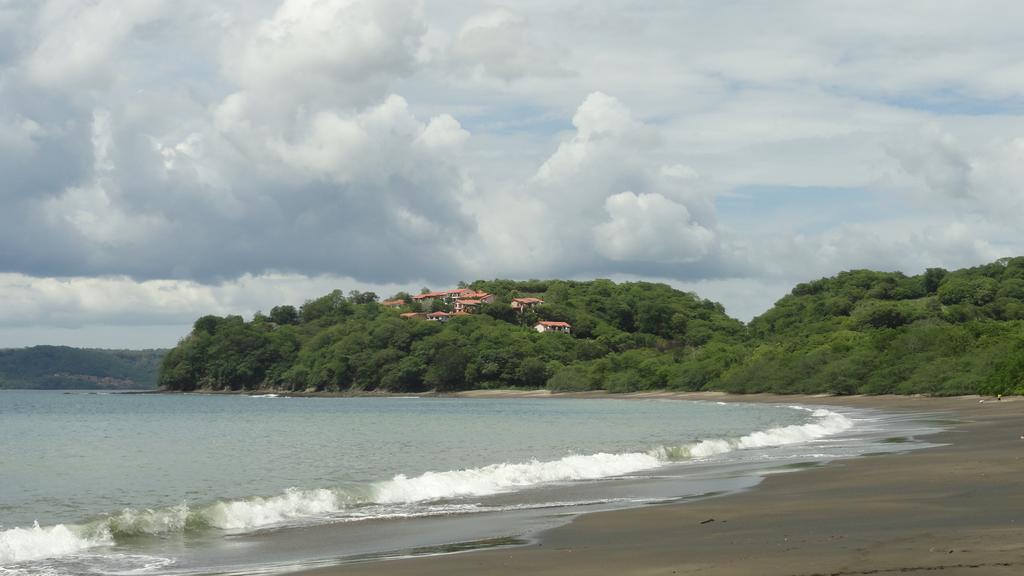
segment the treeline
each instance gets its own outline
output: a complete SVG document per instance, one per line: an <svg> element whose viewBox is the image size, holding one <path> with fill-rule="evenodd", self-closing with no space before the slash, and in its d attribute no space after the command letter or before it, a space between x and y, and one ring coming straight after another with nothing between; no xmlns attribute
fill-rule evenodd
<svg viewBox="0 0 1024 576"><path fill-rule="evenodd" d="M58 346L36 346L22 349L0 349L0 388L65 389L147 389L156 387L160 367L166 350L116 350L86 349Z"/></svg>
<svg viewBox="0 0 1024 576"><path fill-rule="evenodd" d="M829 392L839 394L918 393L936 395L1024 393L1024 257L1002 259L987 265L954 271L933 268L918 276L857 270L797 286L770 310L750 323L749 355L721 378L718 388L736 392L763 390L784 393Z"/></svg>
<svg viewBox="0 0 1024 576"><path fill-rule="evenodd" d="M720 305L658 283L616 283L609 281L477 281L468 287L498 296L472 316L454 317L446 323L399 318L400 310L382 307L375 294L334 292L298 307L279 306L248 321L238 316L199 318L192 331L164 359L159 384L171 390L389 391L393 392L450 391L479 388L603 389L618 392L657 389L793 393L921 393L937 395L1024 392L1024 258L1015 258L954 272L933 268L918 276L858 270L798 286L770 310L747 325L728 317ZM530 328L538 319L568 321L574 334L537 333ZM544 305L520 314L510 307L512 297L543 297Z"/></svg>

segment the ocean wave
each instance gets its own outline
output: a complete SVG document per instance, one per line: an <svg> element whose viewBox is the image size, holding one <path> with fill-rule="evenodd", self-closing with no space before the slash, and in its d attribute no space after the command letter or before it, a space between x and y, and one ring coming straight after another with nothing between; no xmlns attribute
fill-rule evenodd
<svg viewBox="0 0 1024 576"><path fill-rule="evenodd" d="M216 528L228 530L244 530L280 524L293 519L327 515L341 510L351 505L361 503L354 496L339 489L300 490L295 488L289 488L279 495L271 497L258 497L242 500L218 502L202 510L201 515L208 525Z"/></svg>
<svg viewBox="0 0 1024 576"><path fill-rule="evenodd" d="M141 510L129 509L82 526L64 526L16 528L0 532L0 565L78 553L89 548L113 544L115 539L144 535L160 535L204 529L250 531L297 521L330 517L345 513L347 518L396 517L420 513L407 508L400 511L395 507L406 507L453 499L491 495L525 489L539 485L624 476L683 461L703 459L734 451L804 443L847 431L854 423L844 415L829 410L792 407L811 412L812 420L804 424L777 427L734 438L712 438L677 446L663 446L644 452L571 455L555 460L494 464L477 468L424 473L416 476L397 475L391 479L368 484L306 490L290 488L275 496L219 501L205 506L191 507L186 503L166 508Z"/></svg>
<svg viewBox="0 0 1024 576"><path fill-rule="evenodd" d="M411 503L451 498L490 495L541 484L603 478L625 474L659 466L661 462L654 456L641 453L614 454L599 453L590 455L572 455L553 461L532 461L524 463L500 463L479 468L440 472L428 472L412 478L401 475L375 485L375 499L381 503Z"/></svg>
<svg viewBox="0 0 1024 576"><path fill-rule="evenodd" d="M738 450L772 447L804 443L843 432L853 427L853 421L841 414L825 409L808 409L795 406L791 408L811 411L815 420L806 424L792 425L754 432L742 437L729 439L709 439L681 446L657 448L652 452L660 458L670 461L679 461L693 459L701 459Z"/></svg>
<svg viewBox="0 0 1024 576"><path fill-rule="evenodd" d="M0 532L0 564L11 564L72 554L100 545L113 544L109 534L101 534L97 537L86 537L75 527L70 527L60 524L49 527L41 527L36 522L32 528L14 528Z"/></svg>

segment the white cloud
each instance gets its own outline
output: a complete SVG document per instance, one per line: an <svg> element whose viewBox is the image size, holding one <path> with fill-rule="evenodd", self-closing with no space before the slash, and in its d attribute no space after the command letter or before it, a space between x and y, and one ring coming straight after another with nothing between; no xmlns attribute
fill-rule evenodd
<svg viewBox="0 0 1024 576"><path fill-rule="evenodd" d="M512 269L523 275L559 275L616 270L620 265L639 273L653 266L682 265L697 262L709 256L717 248L712 198L693 169L674 161L674 152L666 148L659 128L636 119L629 108L616 98L597 91L582 101L572 118L576 133L567 135L524 187L488 200L476 209L491 257L495 254Z"/></svg>
<svg viewBox="0 0 1024 576"><path fill-rule="evenodd" d="M379 296L386 297L400 290L408 290L423 283L397 284L367 284L344 276L321 276L313 277L291 274L244 275L237 279L217 284L205 284L184 280L159 280L137 281L122 276L100 277L34 277L21 274L0 273L0 299L10 304L0 308L0 326L17 327L46 326L73 328L90 325L123 326L146 325L189 325L199 316L207 314L242 314L249 316L258 311L268 312L271 307L282 304L300 305L307 300L321 296L337 289L344 290L376 291ZM173 339L163 345L173 345Z"/></svg>
<svg viewBox="0 0 1024 576"><path fill-rule="evenodd" d="M166 0L135 0L128 2L117 0L102 0L84 3L76 0L49 0L40 8L36 25L39 40L37 46L26 61L26 68L30 78L43 86L54 87L73 85L81 82L94 83L106 78L110 62L124 40L140 26L162 17L170 5Z"/></svg>
<svg viewBox="0 0 1024 576"><path fill-rule="evenodd" d="M532 31L529 20L522 15L505 7L473 15L462 24L451 49L451 56L456 65L464 67L477 79L492 77L507 82L527 76L540 77L559 77L568 73L561 65L563 50L550 37L538 38Z"/></svg>
<svg viewBox="0 0 1024 576"><path fill-rule="evenodd" d="M570 179L610 170L620 170L630 159L624 156L617 157L623 148L635 146L644 149L650 149L657 145L657 133L633 118L630 110L615 98L600 92L596 92L589 95L578 108L572 120L577 132L570 140L561 143L556 151L539 169L536 177L539 182L549 185L559 185ZM599 178L607 177L607 173L597 174Z"/></svg>
<svg viewBox="0 0 1024 576"><path fill-rule="evenodd" d="M271 17L229 39L224 48L224 73L248 91L258 94L261 100L269 100L271 106L287 107L280 112L291 114L311 106L361 106L385 96L393 78L411 73L421 36L425 33L420 2L412 0L284 0Z"/></svg>
<svg viewBox="0 0 1024 576"><path fill-rule="evenodd" d="M42 207L46 217L55 228L68 226L77 232L84 241L93 243L99 250L138 243L148 235L159 234L166 223L160 216L127 212L115 201L119 190L110 115L107 110L96 110L93 115L92 130L93 160L93 172L92 181L86 185L69 187L59 196L46 200Z"/></svg>
<svg viewBox="0 0 1024 576"><path fill-rule="evenodd" d="M1024 251L1024 243L1017 236L1005 242L998 229L982 220L968 217L953 219L925 215L920 217L911 216L860 223L842 224L814 234L799 233L789 237L780 236L759 238L745 246L740 255L747 260L745 268L747 277L786 279L794 283L834 275L843 270L865 268L917 274L929 267L961 268L989 262Z"/></svg>
<svg viewBox="0 0 1024 576"><path fill-rule="evenodd" d="M0 151L9 154L16 154L20 156L29 156L38 150L38 139L43 136L44 130L38 123L31 119L18 116L6 118L0 118Z"/></svg>
<svg viewBox="0 0 1024 576"><path fill-rule="evenodd" d="M416 141L428 149L451 153L456 153L469 138L471 134L462 128L461 124L449 114L443 114L433 118L417 137Z"/></svg>
<svg viewBox="0 0 1024 576"><path fill-rule="evenodd" d="M993 139L967 147L959 138L933 125L899 139L890 149L890 153L899 166L899 174L895 177L896 184L908 187L922 204L949 207L959 212L972 214L993 221L1015 226L1024 218L1024 138Z"/></svg>
<svg viewBox="0 0 1024 576"><path fill-rule="evenodd" d="M715 243L715 233L692 220L690 214L685 206L656 193L637 194L627 191L608 197L604 204L610 220L594 227L594 241L600 253L611 260L666 263L684 263L696 261L708 255Z"/></svg>

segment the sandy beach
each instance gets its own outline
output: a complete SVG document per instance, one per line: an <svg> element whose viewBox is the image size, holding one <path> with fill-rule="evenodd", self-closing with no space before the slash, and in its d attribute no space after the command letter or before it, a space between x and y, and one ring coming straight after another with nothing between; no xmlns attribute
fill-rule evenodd
<svg viewBox="0 0 1024 576"><path fill-rule="evenodd" d="M544 532L532 544L462 553L352 564L304 572L304 576L464 574L590 574L823 575L920 573L1016 575L1024 570L1024 399L885 397L826 397L657 393L631 396L834 405L929 413L948 424L949 430L927 438L944 446L897 454L879 454L786 474L771 475L751 491L687 503L655 506L580 516L567 525ZM503 393L477 392L480 397Z"/></svg>

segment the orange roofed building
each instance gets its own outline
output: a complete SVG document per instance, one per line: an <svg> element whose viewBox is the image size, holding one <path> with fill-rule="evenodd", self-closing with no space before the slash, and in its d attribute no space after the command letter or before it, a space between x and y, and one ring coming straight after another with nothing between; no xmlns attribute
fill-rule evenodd
<svg viewBox="0 0 1024 576"><path fill-rule="evenodd" d="M470 300L479 300L480 302L489 304L495 302L495 296L486 292L478 291L469 291L462 293L459 297L459 299Z"/></svg>
<svg viewBox="0 0 1024 576"><path fill-rule="evenodd" d="M571 325L565 322L555 321L541 321L533 327L536 331L541 333L550 332L558 332L567 334L571 334Z"/></svg>
<svg viewBox="0 0 1024 576"><path fill-rule="evenodd" d="M523 311L545 303L543 299L532 297L525 297L521 298L513 298L510 306L518 311Z"/></svg>

